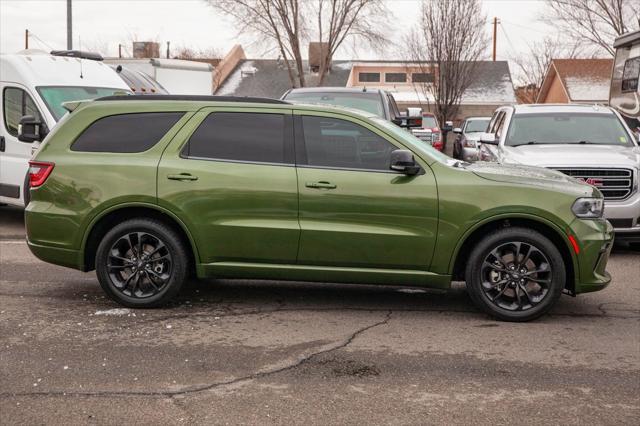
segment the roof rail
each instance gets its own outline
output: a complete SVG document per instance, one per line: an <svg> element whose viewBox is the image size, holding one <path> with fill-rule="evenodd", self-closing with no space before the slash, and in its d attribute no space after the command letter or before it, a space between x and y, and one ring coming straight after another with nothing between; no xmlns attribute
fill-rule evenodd
<svg viewBox="0 0 640 426"><path fill-rule="evenodd" d="M151 100L164 101L187 101L220 102L236 102L253 103L276 104L290 104L290 102L271 98L249 97L226 96L204 95L130 95L126 96L108 96L95 99L97 101L127 101L142 100L147 101Z"/></svg>

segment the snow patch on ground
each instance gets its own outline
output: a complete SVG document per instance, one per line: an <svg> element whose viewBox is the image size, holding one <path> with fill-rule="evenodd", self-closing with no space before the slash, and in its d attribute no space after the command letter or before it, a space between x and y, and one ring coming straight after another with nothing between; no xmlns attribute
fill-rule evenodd
<svg viewBox="0 0 640 426"><path fill-rule="evenodd" d="M131 310L126 308L115 308L113 309L96 311L94 315L99 316L101 315L106 316L116 316L129 315L131 312Z"/></svg>
<svg viewBox="0 0 640 426"><path fill-rule="evenodd" d="M426 293L426 291L425 290L417 289L406 288L402 288L402 289L395 290L398 292L410 294L422 293Z"/></svg>

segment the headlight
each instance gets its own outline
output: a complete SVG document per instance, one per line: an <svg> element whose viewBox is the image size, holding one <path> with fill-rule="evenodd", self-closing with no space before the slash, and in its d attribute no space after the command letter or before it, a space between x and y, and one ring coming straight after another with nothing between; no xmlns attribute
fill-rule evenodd
<svg viewBox="0 0 640 426"><path fill-rule="evenodd" d="M604 208L604 202L603 198L578 198L574 203L572 207L573 213L579 218L601 218L603 214Z"/></svg>

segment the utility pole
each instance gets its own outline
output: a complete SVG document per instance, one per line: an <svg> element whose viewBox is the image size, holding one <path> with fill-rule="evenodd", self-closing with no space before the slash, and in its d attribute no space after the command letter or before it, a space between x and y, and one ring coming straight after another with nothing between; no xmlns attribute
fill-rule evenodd
<svg viewBox="0 0 640 426"><path fill-rule="evenodd" d="M497 17L494 17L493 22L493 50L492 57L493 61L496 61L497 43L497 26L499 22Z"/></svg>
<svg viewBox="0 0 640 426"><path fill-rule="evenodd" d="M122 44L118 44L118 57L121 58L122 58Z"/></svg>
<svg viewBox="0 0 640 426"><path fill-rule="evenodd" d="M27 29L25 29L25 50L28 49L29 49L29 30Z"/></svg>
<svg viewBox="0 0 640 426"><path fill-rule="evenodd" d="M170 41L167 41L166 56L167 59L169 59L170 55Z"/></svg>
<svg viewBox="0 0 640 426"><path fill-rule="evenodd" d="M72 37L72 0L67 0L67 50L72 50L73 48Z"/></svg>

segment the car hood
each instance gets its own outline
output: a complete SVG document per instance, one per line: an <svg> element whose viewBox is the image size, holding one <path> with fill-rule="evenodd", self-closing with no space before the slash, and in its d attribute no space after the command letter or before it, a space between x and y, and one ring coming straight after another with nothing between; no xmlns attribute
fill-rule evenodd
<svg viewBox="0 0 640 426"><path fill-rule="evenodd" d="M469 171L482 178L495 181L537 186L557 191L570 193L579 196L601 196L596 188L575 179L557 171L538 167L524 165L510 164L503 164L488 162L477 162L465 167Z"/></svg>
<svg viewBox="0 0 640 426"><path fill-rule="evenodd" d="M515 147L504 146L498 160L503 163L509 163L524 164L545 167L577 167L594 166L640 167L640 148L609 145L596 145L550 144L548 145L526 145Z"/></svg>

